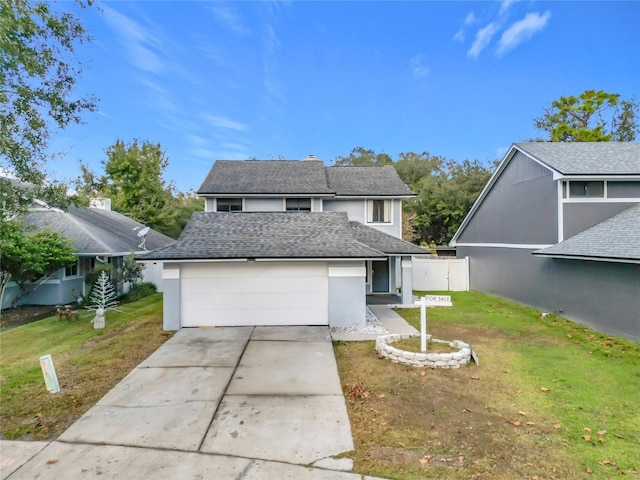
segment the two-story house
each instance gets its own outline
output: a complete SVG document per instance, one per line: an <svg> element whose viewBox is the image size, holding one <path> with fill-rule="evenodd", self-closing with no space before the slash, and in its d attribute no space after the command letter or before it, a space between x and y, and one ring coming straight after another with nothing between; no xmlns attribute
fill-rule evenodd
<svg viewBox="0 0 640 480"><path fill-rule="evenodd" d="M402 200L413 196L392 167L328 167L321 161L311 156L303 160L270 160L216 161L198 191L205 202L205 212L194 214L176 244L139 256L146 260L164 260L164 329L174 330L182 327L236 325L306 325L361 326L366 322L366 294L400 292L402 303L412 303L412 255L426 254L424 250L401 239Z"/></svg>
<svg viewBox="0 0 640 480"><path fill-rule="evenodd" d="M450 243L456 247L458 256L470 258L470 285L472 289L494 294L550 312L557 312L566 318L595 328L601 331L640 340L640 143L584 143L517 143L512 146L482 192Z"/></svg>

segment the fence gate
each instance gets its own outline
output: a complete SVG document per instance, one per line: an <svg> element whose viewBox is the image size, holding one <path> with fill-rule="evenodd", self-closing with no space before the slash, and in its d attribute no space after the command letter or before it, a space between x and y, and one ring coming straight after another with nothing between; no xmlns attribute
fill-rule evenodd
<svg viewBox="0 0 640 480"><path fill-rule="evenodd" d="M467 257L461 259L449 257L433 257L429 258L423 257L413 257L413 289L423 291L465 291L469 290L469 258Z"/></svg>

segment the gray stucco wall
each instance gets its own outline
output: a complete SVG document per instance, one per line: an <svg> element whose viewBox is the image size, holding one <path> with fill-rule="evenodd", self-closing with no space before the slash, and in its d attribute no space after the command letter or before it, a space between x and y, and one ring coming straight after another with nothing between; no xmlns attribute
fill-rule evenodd
<svg viewBox="0 0 640 480"><path fill-rule="evenodd" d="M500 296L548 312L560 311L560 316L606 333L640 341L640 264L630 264L544 258L531 255L532 250L477 247L457 247L458 258L470 256L470 289Z"/></svg>
<svg viewBox="0 0 640 480"><path fill-rule="evenodd" d="M557 186L550 171L518 152L502 173L500 177L488 194L470 222L458 239L458 243L502 243L547 244L557 243Z"/></svg>
<svg viewBox="0 0 640 480"><path fill-rule="evenodd" d="M366 273L364 262L329 262L329 289L328 293L329 299L328 311L330 327L364 327L366 323L366 296L365 287Z"/></svg>
<svg viewBox="0 0 640 480"><path fill-rule="evenodd" d="M603 203L582 202L578 203L565 203L563 207L564 240L611 217L621 212L634 205L634 203Z"/></svg>

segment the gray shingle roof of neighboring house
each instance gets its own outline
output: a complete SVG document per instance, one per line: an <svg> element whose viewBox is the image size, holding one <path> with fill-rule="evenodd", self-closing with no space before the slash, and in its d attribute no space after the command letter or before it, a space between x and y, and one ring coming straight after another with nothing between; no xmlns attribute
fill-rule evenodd
<svg viewBox="0 0 640 480"><path fill-rule="evenodd" d="M385 166L357 167L343 166L345 167L326 167L327 180L329 188L339 196L415 196L402 181L392 165L385 165Z"/></svg>
<svg viewBox="0 0 640 480"><path fill-rule="evenodd" d="M198 194L235 195L257 195L261 194L276 195L298 194L338 196L415 196L401 180L392 166L373 167L325 167L323 161L272 160L248 160L244 161L218 160L214 164L205 180L198 190Z"/></svg>
<svg viewBox="0 0 640 480"><path fill-rule="evenodd" d="M117 212L112 211L71 206L67 212L46 208L30 210L26 216L26 221L38 229L48 229L59 233L70 240L72 245L80 256L126 254L130 252L143 251L139 246L141 239L136 232L145 226ZM146 236L146 246L148 250L165 246L176 241L154 230L150 230Z"/></svg>
<svg viewBox="0 0 640 480"><path fill-rule="evenodd" d="M388 235L380 231L355 221L350 221L351 229L355 238L359 241L386 254L413 255L423 255L431 253L422 248L401 239Z"/></svg>
<svg viewBox="0 0 640 480"><path fill-rule="evenodd" d="M319 161L273 160L247 160L243 161L225 160L218 160L214 164L206 178L198 190L198 194L236 194L240 195L251 194L308 194L329 195L333 193L328 187L323 163Z"/></svg>
<svg viewBox="0 0 640 480"><path fill-rule="evenodd" d="M531 142L529 143L516 143L514 146L537 160L549 166L564 175L640 175L640 143L636 142Z"/></svg>
<svg viewBox="0 0 640 480"><path fill-rule="evenodd" d="M559 257L583 257L597 260L640 261L640 204L637 204L612 217L553 246L532 252L536 255Z"/></svg>
<svg viewBox="0 0 640 480"><path fill-rule="evenodd" d="M386 258L385 253L366 244L355 238L346 213L342 212L238 212L234 213L198 212L193 215L176 243L139 256L140 260L222 259L245 258L292 258L296 259L315 258Z"/></svg>

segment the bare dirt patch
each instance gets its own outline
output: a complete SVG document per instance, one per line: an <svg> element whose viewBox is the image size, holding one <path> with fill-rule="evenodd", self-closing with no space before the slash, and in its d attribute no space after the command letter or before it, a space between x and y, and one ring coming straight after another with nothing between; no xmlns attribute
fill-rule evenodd
<svg viewBox="0 0 640 480"><path fill-rule="evenodd" d="M23 325L46 318L56 313L56 306L20 306L20 307L8 309L3 309L0 319L0 331L3 331Z"/></svg>

